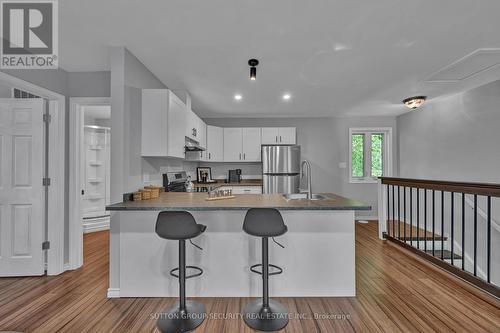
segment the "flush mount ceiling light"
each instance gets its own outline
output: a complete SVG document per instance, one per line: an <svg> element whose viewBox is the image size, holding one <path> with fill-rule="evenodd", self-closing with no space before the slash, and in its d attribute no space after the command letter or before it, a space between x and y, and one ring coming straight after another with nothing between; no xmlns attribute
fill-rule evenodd
<svg viewBox="0 0 500 333"><path fill-rule="evenodd" d="M415 109L421 106L425 101L427 97L425 96L413 96L415 97L410 97L403 100L404 105L409 108L411 109Z"/></svg>
<svg viewBox="0 0 500 333"><path fill-rule="evenodd" d="M250 65L250 80L256 81L256 67L259 63L260 62L256 59L251 59L248 62L249 67Z"/></svg>
<svg viewBox="0 0 500 333"><path fill-rule="evenodd" d="M238 101L242 99L242 95L238 94L236 94L235 96L234 94L234 99Z"/></svg>
<svg viewBox="0 0 500 333"><path fill-rule="evenodd" d="M282 96L283 100L290 100L291 99L291 95L287 93L286 93Z"/></svg>

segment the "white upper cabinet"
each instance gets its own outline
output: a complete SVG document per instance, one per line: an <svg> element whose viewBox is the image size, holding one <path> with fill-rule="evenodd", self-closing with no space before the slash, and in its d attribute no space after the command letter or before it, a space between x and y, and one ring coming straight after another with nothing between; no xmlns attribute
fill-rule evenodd
<svg viewBox="0 0 500 333"><path fill-rule="evenodd" d="M294 127L281 127L280 126L278 135L279 137L279 143L282 144L296 144L296 128Z"/></svg>
<svg viewBox="0 0 500 333"><path fill-rule="evenodd" d="M266 127L262 129L262 144L296 144L296 127Z"/></svg>
<svg viewBox="0 0 500 333"><path fill-rule="evenodd" d="M261 161L261 128L242 128L242 148L243 160L252 162L257 161Z"/></svg>
<svg viewBox="0 0 500 333"><path fill-rule="evenodd" d="M196 138L198 123L197 116L192 110L188 109L187 109L186 113L185 130L185 136L195 141L198 141L197 136Z"/></svg>
<svg viewBox="0 0 500 333"><path fill-rule="evenodd" d="M223 128L209 125L207 125L207 144L206 151L204 155L204 161L210 161L219 162L224 160L223 155L224 151L223 146L224 148L224 135Z"/></svg>
<svg viewBox="0 0 500 333"><path fill-rule="evenodd" d="M184 158L186 107L184 103L174 94L170 90L164 89L142 89L142 120L141 143L141 156L150 156L171 157Z"/></svg>
<svg viewBox="0 0 500 333"><path fill-rule="evenodd" d="M223 128L224 138L223 137L224 144L224 161L229 162L257 162L261 160L261 128Z"/></svg>
<svg viewBox="0 0 500 333"><path fill-rule="evenodd" d="M207 146L207 126L206 124L201 118L197 117L198 122L197 123L197 140L202 148L206 148Z"/></svg>
<svg viewBox="0 0 500 333"><path fill-rule="evenodd" d="M223 157L224 161L229 162L238 162L242 161L242 132L242 128L223 128L223 134L224 138L223 139L224 144L223 153L224 151Z"/></svg>

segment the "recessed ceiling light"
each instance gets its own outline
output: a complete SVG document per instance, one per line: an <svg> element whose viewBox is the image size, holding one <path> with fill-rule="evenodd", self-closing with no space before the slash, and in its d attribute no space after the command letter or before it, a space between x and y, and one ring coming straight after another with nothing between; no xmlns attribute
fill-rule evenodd
<svg viewBox="0 0 500 333"><path fill-rule="evenodd" d="M291 95L289 94L284 94L282 98L284 99L282 100L290 100L291 99Z"/></svg>
<svg viewBox="0 0 500 333"><path fill-rule="evenodd" d="M425 102L426 98L426 96L413 96L415 97L410 97L403 100L404 105L409 108L411 109L415 109L419 107Z"/></svg>
<svg viewBox="0 0 500 333"><path fill-rule="evenodd" d="M234 99L237 100L241 100L242 99L242 95L238 94L236 94L235 96L234 94Z"/></svg>

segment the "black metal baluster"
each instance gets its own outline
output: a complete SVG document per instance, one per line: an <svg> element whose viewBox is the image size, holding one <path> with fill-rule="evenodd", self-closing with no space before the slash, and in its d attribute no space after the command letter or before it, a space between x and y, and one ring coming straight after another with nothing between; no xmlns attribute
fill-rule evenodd
<svg viewBox="0 0 500 333"><path fill-rule="evenodd" d="M392 217L393 217L392 221L393 237L397 237L395 235L395 205L394 201L395 195L394 185L392 185Z"/></svg>
<svg viewBox="0 0 500 333"><path fill-rule="evenodd" d="M401 199L400 192L400 187L398 184L398 201L397 199L398 205L397 213L398 219L398 238L400 241L401 237L400 222L400 197Z"/></svg>
<svg viewBox="0 0 500 333"><path fill-rule="evenodd" d="M424 251L427 252L427 189L424 189Z"/></svg>
<svg viewBox="0 0 500 333"><path fill-rule="evenodd" d="M406 228L407 230L406 215L406 187L403 187L403 213L404 227L404 231L403 229L404 234L405 244L407 241L407 235Z"/></svg>
<svg viewBox="0 0 500 333"><path fill-rule="evenodd" d="M413 229L412 218L413 214L412 207L412 202L413 190L410 186L410 208L409 206L410 212L410 245L413 246L413 232L412 227Z"/></svg>
<svg viewBox="0 0 500 333"><path fill-rule="evenodd" d="M451 192L450 194L451 208L451 229L450 227L451 233L451 265L454 265L454 192Z"/></svg>
<svg viewBox="0 0 500 333"><path fill-rule="evenodd" d="M474 228L473 234L474 232L473 241L473 265L474 263L473 272L474 276L477 276L477 205L478 199L476 193L474 196L474 225L473 230Z"/></svg>
<svg viewBox="0 0 500 333"><path fill-rule="evenodd" d="M387 185L387 232L390 236L390 196L389 191L390 185Z"/></svg>
<svg viewBox="0 0 500 333"><path fill-rule="evenodd" d="M488 196L487 199L487 282L489 283L491 282L490 278L491 268L491 196Z"/></svg>
<svg viewBox="0 0 500 333"><path fill-rule="evenodd" d="M420 193L419 195L420 189L418 188L416 188L416 210L417 228L417 249L420 249L419 243L420 241L419 237L420 231L420 209Z"/></svg>
<svg viewBox="0 0 500 333"><path fill-rule="evenodd" d="M441 191L441 236L441 260L444 260L444 251L443 253L444 247L444 191Z"/></svg>
<svg viewBox="0 0 500 333"><path fill-rule="evenodd" d="M465 193L462 193L462 270L465 270Z"/></svg>
<svg viewBox="0 0 500 333"><path fill-rule="evenodd" d="M435 190L432 190L432 254L434 257L435 253Z"/></svg>

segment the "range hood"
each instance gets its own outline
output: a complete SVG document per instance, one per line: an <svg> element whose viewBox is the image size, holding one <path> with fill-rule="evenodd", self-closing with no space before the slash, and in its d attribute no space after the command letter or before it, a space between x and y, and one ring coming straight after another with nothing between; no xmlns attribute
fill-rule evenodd
<svg viewBox="0 0 500 333"><path fill-rule="evenodd" d="M201 151L205 151L205 148L201 147L198 142L187 137L185 137L185 150L186 152Z"/></svg>

